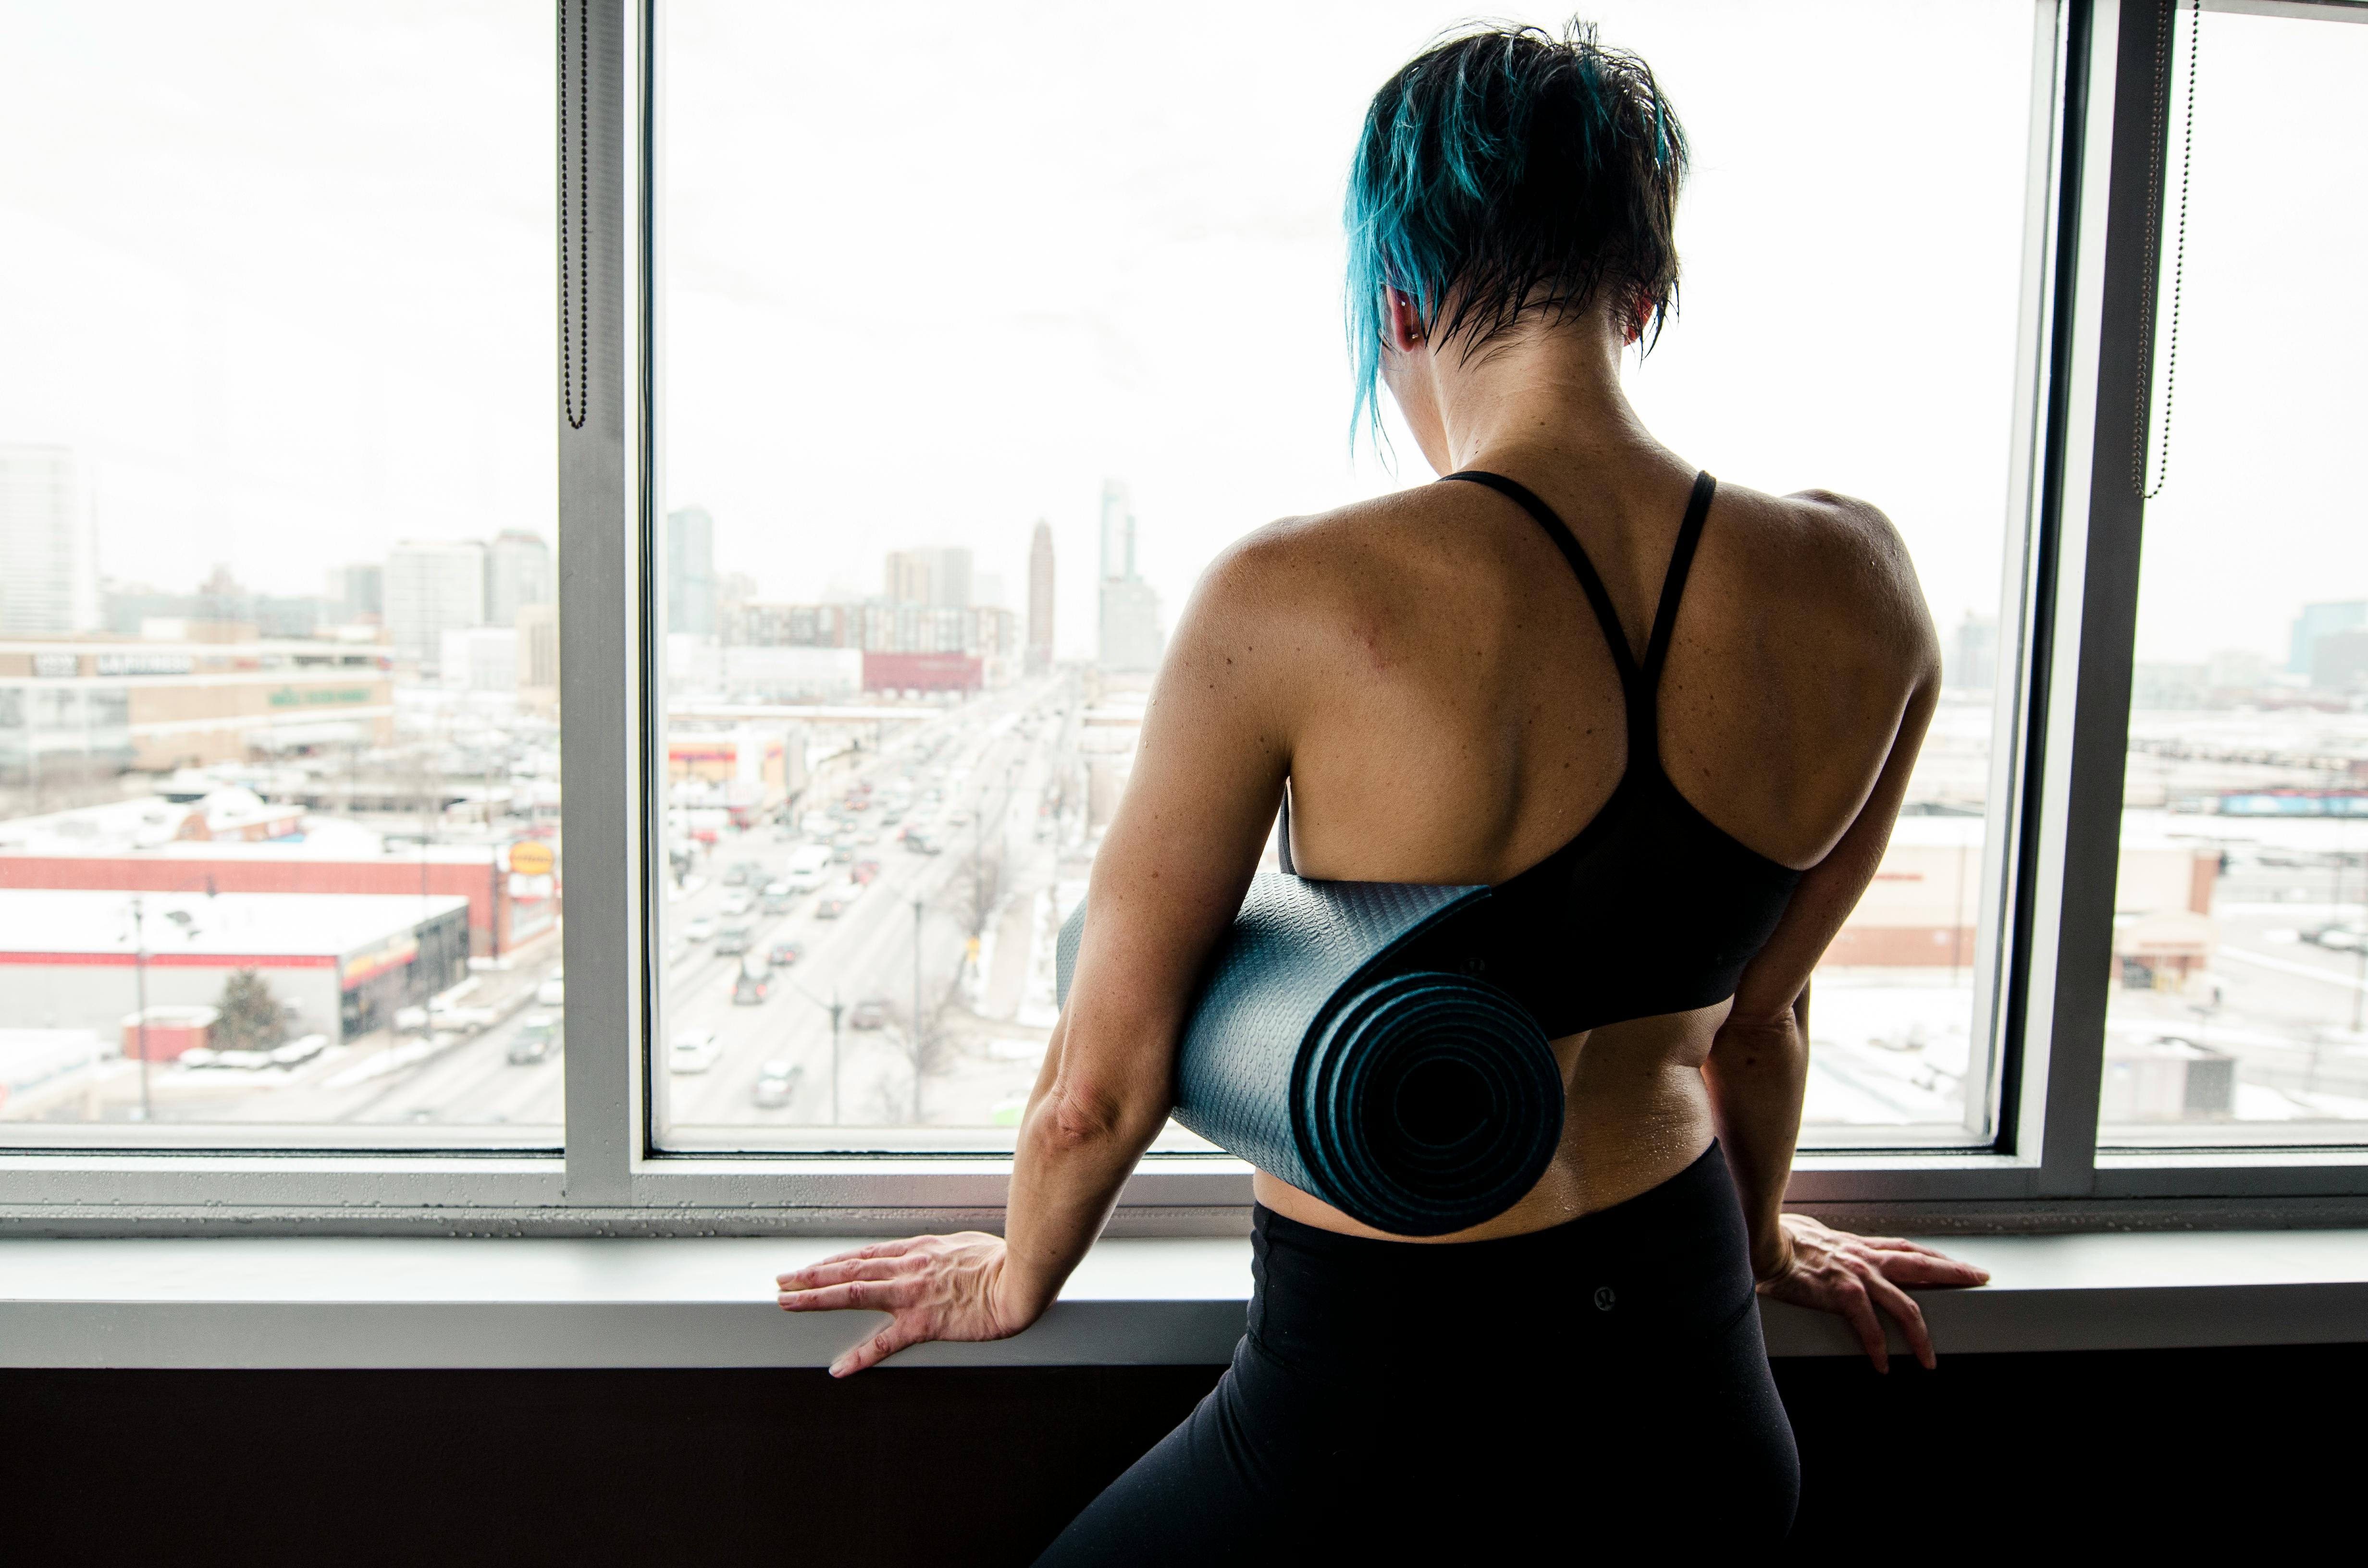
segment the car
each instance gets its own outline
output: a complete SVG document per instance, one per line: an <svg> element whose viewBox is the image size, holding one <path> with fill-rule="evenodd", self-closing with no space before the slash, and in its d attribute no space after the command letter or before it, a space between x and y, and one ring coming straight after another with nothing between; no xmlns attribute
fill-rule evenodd
<svg viewBox="0 0 2368 1568"><path fill-rule="evenodd" d="M951 814L948 819L950 825L957 828L969 825L972 821L972 813L966 810L957 810Z"/></svg>
<svg viewBox="0 0 2368 1568"><path fill-rule="evenodd" d="M848 872L850 881L859 884L869 884L878 877L881 869L880 863L872 858L854 862Z"/></svg>
<svg viewBox="0 0 2368 1568"><path fill-rule="evenodd" d="M748 953L754 943L754 935L751 927L746 923L733 923L723 926L718 930L712 950L718 956L734 956Z"/></svg>
<svg viewBox="0 0 2368 1568"><path fill-rule="evenodd" d="M858 1001L849 1010L847 1020L848 1027L860 1030L877 1030L884 1028L887 1021L887 1003L882 998L866 998Z"/></svg>
<svg viewBox="0 0 2368 1568"><path fill-rule="evenodd" d="M686 926L684 934L691 943L703 943L712 938L715 934L716 923L712 917L701 915L693 917Z"/></svg>
<svg viewBox="0 0 2368 1568"><path fill-rule="evenodd" d="M776 915L786 913L796 891L786 881L778 881L768 885L763 891L761 897L762 906L766 914Z"/></svg>
<svg viewBox="0 0 2368 1568"><path fill-rule="evenodd" d="M554 1008L564 1006L564 973L560 969L554 969L550 975L539 984L532 998L536 1006Z"/></svg>
<svg viewBox="0 0 2368 1568"><path fill-rule="evenodd" d="M744 969L735 975L731 991L731 1003L735 1006L759 1005L766 1001L768 994L768 983L762 974Z"/></svg>
<svg viewBox="0 0 2368 1568"><path fill-rule="evenodd" d="M753 1086L752 1098L757 1108L769 1109L785 1108L791 1102L803 1075L803 1068L780 1060L765 1062Z"/></svg>
<svg viewBox="0 0 2368 1568"><path fill-rule="evenodd" d="M746 873L744 867L736 864L727 869L723 875L723 882L725 887L736 889L745 886L746 881Z"/></svg>
<svg viewBox="0 0 2368 1568"><path fill-rule="evenodd" d="M669 1072L676 1074L704 1074L712 1067L722 1051L721 1041L712 1030L691 1029L677 1032L670 1043L668 1056Z"/></svg>
<svg viewBox="0 0 2368 1568"><path fill-rule="evenodd" d="M817 919L835 920L843 915L848 905L848 900L837 897L829 897L819 901L814 913Z"/></svg>
<svg viewBox="0 0 2368 1568"><path fill-rule="evenodd" d="M855 852L854 846L850 844L834 846L831 854L831 860L835 863L845 864L852 861Z"/></svg>
<svg viewBox="0 0 2368 1568"><path fill-rule="evenodd" d="M755 896L744 889L736 889L725 894L721 904L722 914L727 917L744 915L751 912L756 903Z"/></svg>
<svg viewBox="0 0 2368 1568"><path fill-rule="evenodd" d="M2355 952L2368 946L2368 927L2357 922L2338 920L2327 923L2303 930L2300 934L2303 940L2334 951Z"/></svg>
<svg viewBox="0 0 2368 1568"><path fill-rule="evenodd" d="M772 967L782 968L793 965L803 957L800 948L793 943L783 941L774 943L766 954L767 962Z"/></svg>
<svg viewBox="0 0 2368 1568"><path fill-rule="evenodd" d="M531 1013L527 1016L507 1047L506 1060L511 1065L531 1065L547 1060L558 1052L562 1046L563 1029L561 1017L553 1014Z"/></svg>
<svg viewBox="0 0 2368 1568"><path fill-rule="evenodd" d="M941 847L933 837L924 833L913 832L907 834L905 841L907 851L911 853L934 856L941 853Z"/></svg>

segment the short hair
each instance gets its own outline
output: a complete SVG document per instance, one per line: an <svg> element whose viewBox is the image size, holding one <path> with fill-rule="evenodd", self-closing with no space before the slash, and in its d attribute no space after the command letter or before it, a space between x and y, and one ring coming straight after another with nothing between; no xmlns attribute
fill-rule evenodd
<svg viewBox="0 0 2368 1568"><path fill-rule="evenodd" d="M1387 286L1410 294L1435 345L1463 336L1467 356L1537 310L1554 323L1592 307L1607 290L1619 312L1644 312L1653 338L1675 305L1679 275L1673 216L1688 158L1685 136L1646 63L1634 54L1600 46L1593 25L1573 20L1559 40L1536 28L1487 24L1442 39L1401 68L1376 93L1368 110L1349 181L1344 217L1348 233L1347 321L1357 393L1350 425L1380 435L1381 292Z"/></svg>

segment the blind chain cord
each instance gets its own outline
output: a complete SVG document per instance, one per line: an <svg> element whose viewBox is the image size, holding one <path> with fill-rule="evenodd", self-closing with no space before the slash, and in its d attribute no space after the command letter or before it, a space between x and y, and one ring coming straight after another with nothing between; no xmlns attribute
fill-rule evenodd
<svg viewBox="0 0 2368 1568"><path fill-rule="evenodd" d="M2146 369L2136 392L2138 415L2132 449L2132 485L2140 499L2152 500L2167 483L2188 218L2196 77L2199 73L2201 0L2190 0L2191 20L2178 216L2158 454L2151 488L2146 483L2148 460L2157 446L2149 429L2152 368L2158 311L2161 216L2172 47L2180 0L2166 0L2157 12L2156 64L2149 158L2140 361Z"/></svg>
<svg viewBox="0 0 2368 1568"><path fill-rule="evenodd" d="M571 58L566 23L569 0L561 0L559 26L559 228L562 282L560 333L563 364L564 411L569 427L581 430L586 420L589 398L590 229L588 219L588 16L591 0L574 0L578 37ZM568 111L571 62L576 102L573 118ZM572 181L569 153L572 139L577 160ZM571 224L571 199L575 210Z"/></svg>

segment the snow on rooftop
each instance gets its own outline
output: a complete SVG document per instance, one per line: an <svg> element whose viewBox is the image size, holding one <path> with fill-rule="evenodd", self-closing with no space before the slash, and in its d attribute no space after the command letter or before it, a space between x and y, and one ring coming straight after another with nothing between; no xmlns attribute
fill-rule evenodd
<svg viewBox="0 0 2368 1568"><path fill-rule="evenodd" d="M252 841L236 838L184 838L179 835L189 814L206 811L211 825L234 832L233 809L246 810L245 801L209 798L193 805L148 797L0 822L0 856L155 858L196 860L235 859L380 860L393 858L413 862L482 864L489 862L501 846L486 842L422 844L416 838L398 835L391 847L386 834L347 820L300 812L297 808L263 806L266 814L297 819L301 836ZM245 790L216 794L253 797Z"/></svg>
<svg viewBox="0 0 2368 1568"><path fill-rule="evenodd" d="M427 919L467 909L467 899L455 895L258 893L226 892L209 898L201 890L183 893L142 895L146 949L152 959L167 955L269 955L343 957L405 934ZM122 892L0 889L0 953L131 954L134 950L133 895Z"/></svg>

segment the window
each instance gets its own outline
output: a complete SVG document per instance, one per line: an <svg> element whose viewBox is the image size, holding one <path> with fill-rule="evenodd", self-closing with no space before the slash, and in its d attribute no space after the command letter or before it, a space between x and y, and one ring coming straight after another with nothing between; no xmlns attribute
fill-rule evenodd
<svg viewBox="0 0 2368 1568"><path fill-rule="evenodd" d="M1430 0L1197 7L927 6L883 20L746 0L423 1L382 15L254 1L0 5L0 1206L49 1226L263 1218L450 1229L457 1206L508 1229L842 1226L889 1209L990 1214L1051 1019L1051 943L1125 780L1148 671L1196 574L1244 529L1425 477L1402 432L1395 466L1348 449L1337 207L1359 111L1383 76L1462 13ZM1944 642L1944 700L1881 877L1819 971L1798 1200L1992 1211L2103 1198L2263 1205L2365 1197L2368 862L2355 644L2368 636L2368 566L2331 483L2364 327L2347 278L2360 177L2361 9L2297 0L2209 0L2204 16L2123 0L1816 1L1755 7L1624 1L1595 14L1658 70L1695 138L1681 315L1628 383L1655 430L1737 484L1841 489L1883 505L1913 550ZM1229 1222L1248 1200L1243 1170L1173 1133L1131 1185L1117 1224L1168 1232Z"/></svg>
<svg viewBox="0 0 2368 1568"><path fill-rule="evenodd" d="M555 494L546 412L554 330L548 8L512 1L367 12L286 4L0 6L0 1147L500 1148L559 1143L556 697L521 681L517 646L555 614Z"/></svg>
<svg viewBox="0 0 2368 1568"><path fill-rule="evenodd" d="M2353 369L2368 355L2368 308L2347 284L2368 234L2357 203L2329 197L2368 182L2368 112L2353 87L2368 71L2368 28L2274 16L2215 14L2181 17L2170 94L2153 429L2133 682L2100 1137L2123 1145L2344 1143L2368 1132L2368 550L2341 460L2364 410Z"/></svg>
<svg viewBox="0 0 2368 1568"><path fill-rule="evenodd" d="M1008 1148L1053 1018L1052 946L1124 782L1136 722L1167 627L1210 557L1254 526L1429 477L1409 438L1350 462L1338 299L1339 197L1362 106L1390 70L1464 13L1429 0L1358 9L1215 5L1181 29L1164 11L1008 5L905 18L892 78L867 67L877 18L735 0L680 0L666 8L662 214L664 730L663 1058L651 1071L659 1141L674 1148ZM1629 383L1655 430L1747 485L1850 491L1887 506L1912 545L1951 645L1948 696L1890 860L1818 980L1809 1140L1841 1144L1983 1143L1990 1132L1998 869L1991 780L2004 562L2022 522L2011 440L2032 120L2033 8L2024 0L1970 0L1932 8L1816 4L1703 18L1666 6L1598 8L1605 35L1648 57L1691 131L1698 163L1681 218L1682 313ZM1947 71L1896 69L1946 51Z"/></svg>

